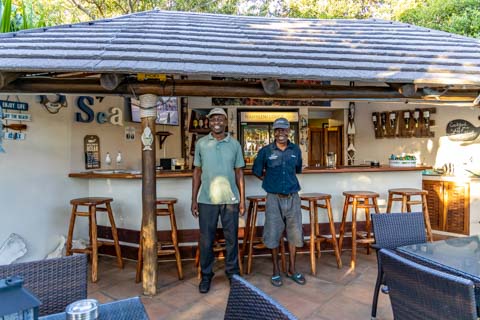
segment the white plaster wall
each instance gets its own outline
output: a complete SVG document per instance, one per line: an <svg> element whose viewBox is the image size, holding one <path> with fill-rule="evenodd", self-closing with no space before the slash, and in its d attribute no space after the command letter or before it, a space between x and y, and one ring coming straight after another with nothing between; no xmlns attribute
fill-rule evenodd
<svg viewBox="0 0 480 320"><path fill-rule="evenodd" d="M70 211L69 204L70 199L80 194L87 195L88 185L86 181L66 177L70 171L71 157L70 153L72 106L72 98L67 99L69 104L68 109L63 109L57 114L49 114L42 106L35 102L34 96L19 96L20 101L29 103L29 112L32 116L32 122L25 122L28 126L26 132L26 140L20 141L3 140L3 146L7 153L0 153L0 244L12 233L17 233L26 240L28 253L20 260L24 261L44 258L51 251L55 248L59 240L58 236L67 232ZM16 100L16 96L9 95L9 99ZM0 96L4 101L7 96Z"/></svg>

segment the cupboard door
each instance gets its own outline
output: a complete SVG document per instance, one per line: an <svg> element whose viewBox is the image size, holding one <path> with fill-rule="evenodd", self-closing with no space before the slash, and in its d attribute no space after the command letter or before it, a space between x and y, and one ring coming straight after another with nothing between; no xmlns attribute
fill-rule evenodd
<svg viewBox="0 0 480 320"><path fill-rule="evenodd" d="M435 230L444 230L443 197L443 182L441 181L423 180L423 189L428 191L427 200L427 204L430 220L431 227Z"/></svg>
<svg viewBox="0 0 480 320"><path fill-rule="evenodd" d="M468 235L469 233L469 202L470 204L469 196L470 192L469 187L469 183L444 182L444 200L446 215L446 226L445 231L454 233L458 233Z"/></svg>

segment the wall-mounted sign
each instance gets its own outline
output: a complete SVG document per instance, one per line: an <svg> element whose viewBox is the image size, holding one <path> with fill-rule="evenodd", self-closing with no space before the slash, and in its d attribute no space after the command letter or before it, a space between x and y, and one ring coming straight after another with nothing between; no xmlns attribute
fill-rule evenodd
<svg viewBox="0 0 480 320"><path fill-rule="evenodd" d="M4 136L3 134L4 139L9 140L25 140L26 136L26 134L22 132L14 132L10 131L8 132L4 132Z"/></svg>
<svg viewBox="0 0 480 320"><path fill-rule="evenodd" d="M74 113L76 122L89 123L95 120L100 124L106 123L108 122L115 125L123 126L124 121L123 116L123 111L117 107L110 107L108 113L102 112L97 112L96 115L92 108L94 103L94 98L89 96L80 96L77 100L77 107L82 111Z"/></svg>
<svg viewBox="0 0 480 320"><path fill-rule="evenodd" d="M283 112L279 111L271 112L259 112L253 111L255 112L241 112L241 122L264 122L273 123L274 120L281 117L285 118L291 122L298 122L298 112Z"/></svg>
<svg viewBox="0 0 480 320"><path fill-rule="evenodd" d="M456 119L451 121L447 124L446 131L447 137L448 135L449 140L456 141L471 141L476 140L480 133L480 127L476 127L468 121L463 119Z"/></svg>
<svg viewBox="0 0 480 320"><path fill-rule="evenodd" d="M100 157L100 152L99 137L95 135L86 135L84 138L84 142L85 164L85 168L88 169L96 169L100 168L101 164Z"/></svg>
<svg viewBox="0 0 480 320"><path fill-rule="evenodd" d="M18 113L8 112L4 112L3 120L23 121L31 121L31 115L28 113Z"/></svg>
<svg viewBox="0 0 480 320"><path fill-rule="evenodd" d="M134 127L128 126L126 127L125 128L125 140L128 141L134 141L135 139L135 132L136 132Z"/></svg>
<svg viewBox="0 0 480 320"><path fill-rule="evenodd" d="M28 104L23 102L8 101L4 100L0 100L0 107L4 109L5 110L11 110L24 111L28 111Z"/></svg>

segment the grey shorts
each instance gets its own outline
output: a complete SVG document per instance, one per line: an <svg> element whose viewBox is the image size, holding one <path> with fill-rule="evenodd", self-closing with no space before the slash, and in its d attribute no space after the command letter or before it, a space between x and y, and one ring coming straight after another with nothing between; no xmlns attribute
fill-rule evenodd
<svg viewBox="0 0 480 320"><path fill-rule="evenodd" d="M301 208L301 201L298 193L292 193L287 197L267 192L265 220L263 232L263 240L266 247L270 249L277 248L284 231L286 229L288 244L293 244L297 247L303 247L303 241L302 219Z"/></svg>

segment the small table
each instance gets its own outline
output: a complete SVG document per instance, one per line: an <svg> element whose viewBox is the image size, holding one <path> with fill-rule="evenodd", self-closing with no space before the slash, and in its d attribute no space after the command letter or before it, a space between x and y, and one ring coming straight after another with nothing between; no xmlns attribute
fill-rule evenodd
<svg viewBox="0 0 480 320"><path fill-rule="evenodd" d="M480 305L480 235L474 236L448 239L439 241L403 246L396 249L397 253L411 260L434 269L465 278L471 280L475 285L475 293L478 313Z"/></svg>

